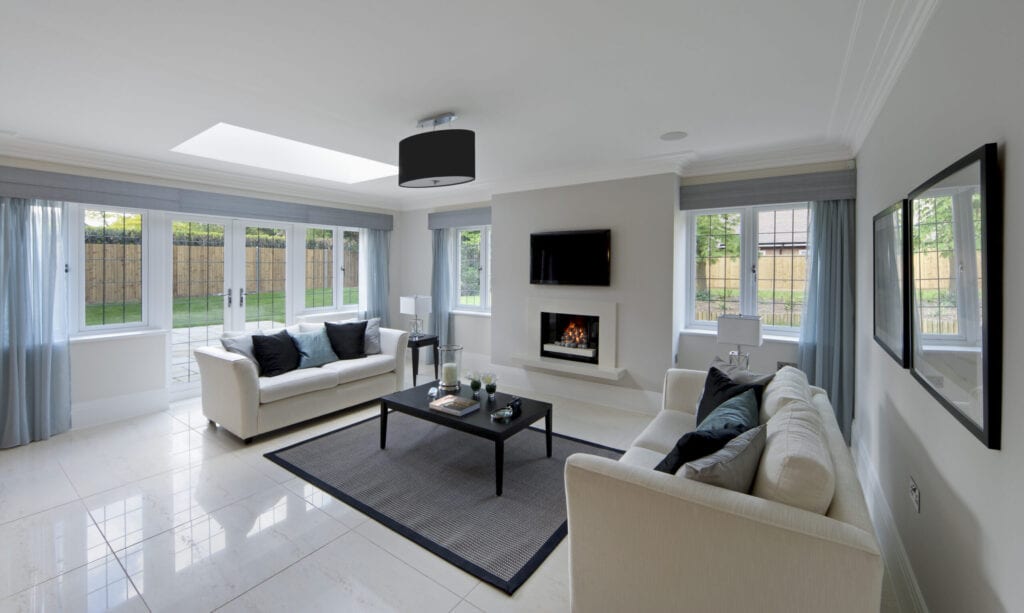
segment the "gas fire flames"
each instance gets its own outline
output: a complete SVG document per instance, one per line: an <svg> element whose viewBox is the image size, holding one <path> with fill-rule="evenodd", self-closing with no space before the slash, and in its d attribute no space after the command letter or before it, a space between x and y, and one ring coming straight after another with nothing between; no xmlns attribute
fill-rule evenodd
<svg viewBox="0 0 1024 613"><path fill-rule="evenodd" d="M571 321L564 331L561 340L557 344L565 347L584 348L588 348L588 340L587 335L583 327Z"/></svg>

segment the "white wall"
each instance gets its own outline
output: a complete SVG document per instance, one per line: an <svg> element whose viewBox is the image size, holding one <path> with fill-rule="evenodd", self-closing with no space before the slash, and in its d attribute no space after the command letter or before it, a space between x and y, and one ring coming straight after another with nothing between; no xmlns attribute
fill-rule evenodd
<svg viewBox="0 0 1024 613"><path fill-rule="evenodd" d="M858 155L857 258L857 351L855 444L873 464L928 608L937 612L1020 610L1024 603L1024 531L1020 527L1024 498L1024 410L1024 379L1017 375L1024 356L1024 328L1005 325L1002 452L989 450L960 425L875 343L872 337L872 216L960 157L987 142L999 142L1005 183L1006 272L1003 287L1008 316L1024 301L1024 284L1014 263L1024 261L1024 242L1015 239L1024 227L1024 79L1020 78L1024 51L1024 1L980 0L972 2L944 2L938 7ZM921 489L921 514L915 514L907 491L911 474Z"/></svg>
<svg viewBox="0 0 1024 613"><path fill-rule="evenodd" d="M674 173L628 179L496 195L492 199L492 247L493 251L492 310L492 357L495 364L516 365L516 356L532 356L537 353L537 340L526 336L529 299L545 298L615 302L618 306L617 366L628 370L622 381L608 385L643 391L661 391L665 370L673 364L673 248L674 217L678 194L678 178ZM535 231L611 228L612 236L611 287L571 287L530 285L529 280L529 236Z"/></svg>
<svg viewBox="0 0 1024 613"><path fill-rule="evenodd" d="M167 382L167 332L155 331L112 337L83 337L72 340L70 351L71 367L72 427L78 429L164 409L168 407Z"/></svg>

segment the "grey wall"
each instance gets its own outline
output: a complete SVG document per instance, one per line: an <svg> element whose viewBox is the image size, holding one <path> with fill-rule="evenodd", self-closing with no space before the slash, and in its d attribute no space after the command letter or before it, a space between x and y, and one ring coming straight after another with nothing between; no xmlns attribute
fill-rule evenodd
<svg viewBox="0 0 1024 613"><path fill-rule="evenodd" d="M536 354L536 339L526 339L528 304L530 297L605 301L618 303L617 365L629 371L619 385L641 390L660 391L666 369L672 366L673 346L673 254L674 208L678 201L678 177L673 174L660 175L497 195L492 198L493 245L492 318L492 359L497 364L514 365L516 355ZM612 278L611 287L568 287L529 285L529 235L535 231L610 228L612 232Z"/></svg>
<svg viewBox="0 0 1024 613"><path fill-rule="evenodd" d="M1018 375L1024 355L1024 327L1005 326L1002 451L989 451L939 405L872 340L871 217L958 158L987 142L999 142L1005 181L1005 260L1009 263L1024 261L1024 242L1014 239L1024 228L1024 79L1020 78L1024 47L1020 31L1024 21L1024 3L1017 1L981 0L973 2L942 2L935 13L858 155L857 258L857 355L855 444L861 444L874 466L928 607L935 612L1020 610L1024 603L1024 531L1020 528L1024 498L1024 410L1024 379ZM1024 301L1024 287L1018 267L1008 265L1003 285L1008 316ZM921 514L914 513L907 491L911 474L921 488Z"/></svg>

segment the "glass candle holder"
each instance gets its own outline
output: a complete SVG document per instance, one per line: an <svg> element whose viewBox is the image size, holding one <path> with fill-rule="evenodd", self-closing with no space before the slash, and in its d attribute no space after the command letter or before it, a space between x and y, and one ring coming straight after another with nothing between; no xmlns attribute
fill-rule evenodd
<svg viewBox="0 0 1024 613"><path fill-rule="evenodd" d="M462 371L461 367L462 353L463 347L460 345L441 345L438 349L438 357L440 364L440 377L438 387L441 392L452 393L457 392L460 388L459 375Z"/></svg>
<svg viewBox="0 0 1024 613"><path fill-rule="evenodd" d="M497 375L493 373L486 373L482 375L482 381L485 387L485 391L487 392L489 402L495 402L495 395L497 387Z"/></svg>
<svg viewBox="0 0 1024 613"><path fill-rule="evenodd" d="M473 398L479 398L479 392L482 387L482 382L480 373L476 371L472 371L466 375L470 382L470 386L472 390L473 394Z"/></svg>

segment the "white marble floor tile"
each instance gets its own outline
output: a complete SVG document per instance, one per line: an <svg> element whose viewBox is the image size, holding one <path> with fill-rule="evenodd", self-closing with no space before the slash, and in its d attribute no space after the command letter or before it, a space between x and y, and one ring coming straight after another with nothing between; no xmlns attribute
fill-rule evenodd
<svg viewBox="0 0 1024 613"><path fill-rule="evenodd" d="M100 441L79 445L74 452L61 457L61 464L80 495L84 497L176 469L195 465L227 452L225 448L209 437L184 427L182 431L140 439L126 437L116 443Z"/></svg>
<svg viewBox="0 0 1024 613"><path fill-rule="evenodd" d="M51 469L59 469L58 450L65 445L69 438L68 433L63 433L45 441L39 441L26 445L5 449L0 449L0 481L7 477L14 476L28 472L33 472Z"/></svg>
<svg viewBox="0 0 1024 613"><path fill-rule="evenodd" d="M77 500L67 504L0 525L0 598L14 594L111 554L109 547L81 502Z"/></svg>
<svg viewBox="0 0 1024 613"><path fill-rule="evenodd" d="M60 611L69 613L111 611L130 613L148 611L146 605L127 577L115 556L111 554L6 598L0 601L0 612L41 612Z"/></svg>
<svg viewBox="0 0 1024 613"><path fill-rule="evenodd" d="M11 473L0 478L0 524L24 517L76 500L77 494L72 484L59 465Z"/></svg>
<svg viewBox="0 0 1024 613"><path fill-rule="evenodd" d="M452 611L451 613L483 613L483 611L465 600L462 600Z"/></svg>
<svg viewBox="0 0 1024 613"><path fill-rule="evenodd" d="M480 609L489 613L530 611L539 613L548 612L564 612L569 610L568 543L565 539L529 579L511 596L482 581L466 596L465 600Z"/></svg>
<svg viewBox="0 0 1024 613"><path fill-rule="evenodd" d="M355 532L350 532L228 604L222 611L248 612L253 611L386 611L449 612L459 603L460 598L429 579L411 566L397 559Z"/></svg>
<svg viewBox="0 0 1024 613"><path fill-rule="evenodd" d="M309 503L315 506L342 523L352 530L367 521L371 521L369 517L337 499L328 493L301 479L295 476L281 484L290 491L302 497Z"/></svg>
<svg viewBox="0 0 1024 613"><path fill-rule="evenodd" d="M275 483L257 470L230 454L224 454L195 466L163 473L86 498L84 502L111 547L117 551L180 525L200 519L211 512L252 495L275 487Z"/></svg>
<svg viewBox="0 0 1024 613"><path fill-rule="evenodd" d="M397 558L412 566L431 579L461 597L465 597L480 581L480 580L377 522L371 520L360 525L356 531Z"/></svg>
<svg viewBox="0 0 1024 613"><path fill-rule="evenodd" d="M152 611L207 611L226 603L343 534L347 528L283 487L276 487L212 512L201 518L140 542L116 553Z"/></svg>

